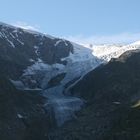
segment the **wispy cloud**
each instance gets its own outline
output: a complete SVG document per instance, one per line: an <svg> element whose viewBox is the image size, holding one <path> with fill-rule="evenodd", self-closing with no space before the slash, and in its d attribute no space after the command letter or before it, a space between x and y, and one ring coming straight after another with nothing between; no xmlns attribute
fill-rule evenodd
<svg viewBox="0 0 140 140"><path fill-rule="evenodd" d="M105 44L120 43L129 43L134 42L138 40L140 40L140 33L121 33L119 34L112 35L100 36L92 36L86 37L82 35L73 36L69 36L65 37L67 39L74 42L81 44Z"/></svg>
<svg viewBox="0 0 140 140"><path fill-rule="evenodd" d="M37 31L40 31L40 26L36 25L31 25L25 22L19 21L15 22L17 23L13 23L13 25L21 28L26 29Z"/></svg>

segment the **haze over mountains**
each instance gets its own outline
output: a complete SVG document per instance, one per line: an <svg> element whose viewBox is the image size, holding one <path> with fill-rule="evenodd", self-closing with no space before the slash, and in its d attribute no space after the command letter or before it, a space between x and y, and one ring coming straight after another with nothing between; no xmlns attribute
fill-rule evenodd
<svg viewBox="0 0 140 140"><path fill-rule="evenodd" d="M16 27L4 23L0 23L0 88L0 139L7 140L44 140L48 139L55 140L65 140L69 139L84 140L123 139L140 139L139 130L135 126L131 127L131 124L139 123L138 117L139 115L138 105L134 103L139 102L139 73L140 41L126 45L98 45L82 46L64 39L57 38L37 32ZM131 112L133 112L135 116L131 116ZM126 118L125 113L129 116ZM117 122L120 125L116 126Z"/></svg>

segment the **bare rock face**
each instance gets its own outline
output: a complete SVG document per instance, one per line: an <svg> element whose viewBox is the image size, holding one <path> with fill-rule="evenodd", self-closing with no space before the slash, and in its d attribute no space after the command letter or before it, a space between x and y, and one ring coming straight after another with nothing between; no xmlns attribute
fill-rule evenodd
<svg viewBox="0 0 140 140"><path fill-rule="evenodd" d="M0 125L0 139L7 140L34 140L38 139L47 140L50 127L48 114L44 111L43 105L46 100L46 99L39 94L34 92L20 91L15 88L10 81L3 76L0 76ZM39 131L37 130L42 129Z"/></svg>
<svg viewBox="0 0 140 140"><path fill-rule="evenodd" d="M48 40L47 38L44 42L44 45L39 49L40 55L42 59L43 60L47 63L49 64L60 63L64 63L61 60L61 58L64 58L69 56L69 54L73 52L73 48L72 44L68 41L63 40L59 39L54 39L50 41L49 37Z"/></svg>

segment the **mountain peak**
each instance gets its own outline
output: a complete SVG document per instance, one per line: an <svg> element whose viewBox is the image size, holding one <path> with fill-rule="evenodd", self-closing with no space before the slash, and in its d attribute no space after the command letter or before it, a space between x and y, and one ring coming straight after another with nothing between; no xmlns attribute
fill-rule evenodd
<svg viewBox="0 0 140 140"><path fill-rule="evenodd" d="M129 45L140 45L140 40L137 41Z"/></svg>

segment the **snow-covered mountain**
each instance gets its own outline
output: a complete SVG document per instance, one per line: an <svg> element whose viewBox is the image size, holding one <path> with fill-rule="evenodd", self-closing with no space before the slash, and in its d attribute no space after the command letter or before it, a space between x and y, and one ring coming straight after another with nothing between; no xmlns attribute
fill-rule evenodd
<svg viewBox="0 0 140 140"><path fill-rule="evenodd" d="M140 49L140 41L138 41L133 43L125 45L119 45L117 44L113 45L115 44L109 45L111 44L107 45L108 44L100 45L94 45L91 47L89 47L88 45L84 45L88 48L91 49L92 52L94 56L99 57L97 58L102 59L108 62L109 60L110 62L111 58L117 58L122 54L127 51L130 50Z"/></svg>
<svg viewBox="0 0 140 140"><path fill-rule="evenodd" d="M89 47L76 44L72 42L36 32L27 30L1 23L0 22L0 65L1 69L0 72L5 74L17 89L22 90L35 90L41 92L48 99L45 105L46 109L53 113L58 125L62 125L65 121L75 117L74 112L80 109L84 102L84 101L77 97L72 97L68 96L69 90L71 87L81 80L84 75L98 66L103 63L107 63L112 58L116 58L128 50L139 49L139 42L128 45L123 46L115 45L101 45Z"/></svg>

